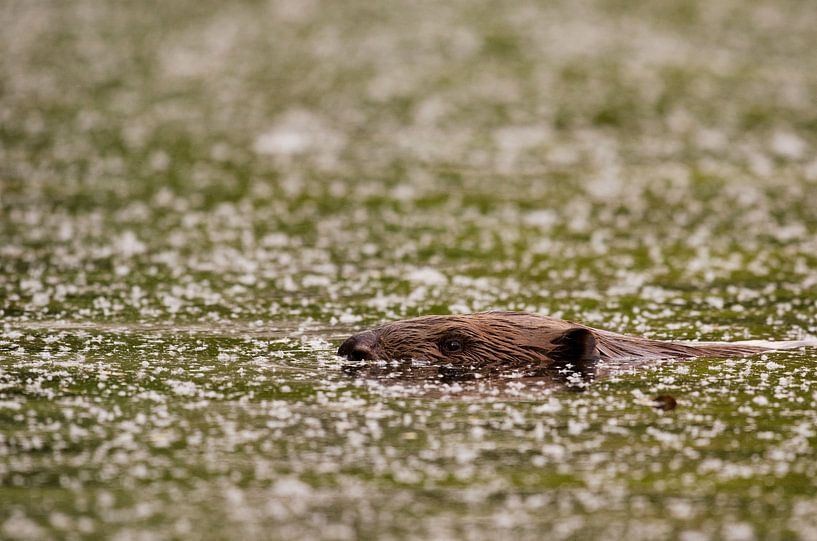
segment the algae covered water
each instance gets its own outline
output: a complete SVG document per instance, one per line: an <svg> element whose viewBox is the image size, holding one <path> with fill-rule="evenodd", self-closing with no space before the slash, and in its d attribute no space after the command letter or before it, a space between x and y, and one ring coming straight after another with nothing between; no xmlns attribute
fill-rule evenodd
<svg viewBox="0 0 817 541"><path fill-rule="evenodd" d="M93 0L56 3L10 0L0 8L0 536L9 539L316 539L814 539L817 531L817 352L805 348L727 360L707 358L622 370L578 393L514 383L474 393L454 384L371 381L347 375L335 353L343 338L378 323L407 317L494 309L531 311L661 340L802 340L817 335L817 33L817 14L807 2L505 2L395 3L293 1L104 3ZM679 404L670 412L648 406L655 395L672 395Z"/></svg>

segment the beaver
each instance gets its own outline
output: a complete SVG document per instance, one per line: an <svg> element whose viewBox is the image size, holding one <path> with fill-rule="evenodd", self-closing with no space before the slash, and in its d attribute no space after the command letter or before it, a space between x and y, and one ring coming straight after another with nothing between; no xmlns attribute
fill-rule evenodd
<svg viewBox="0 0 817 541"><path fill-rule="evenodd" d="M582 324L528 312L492 311L461 315L427 316L388 323L355 335L344 341L338 350L338 355L359 366L364 361L386 360L399 361L420 361L426 365L441 367L440 374L456 376L480 374L489 375L513 373L524 376L539 376L556 373L580 376L584 379L593 379L600 360L628 363L651 360L700 357L727 357L756 354L764 351L813 344L805 342L737 342L733 343L661 341L596 329Z"/></svg>

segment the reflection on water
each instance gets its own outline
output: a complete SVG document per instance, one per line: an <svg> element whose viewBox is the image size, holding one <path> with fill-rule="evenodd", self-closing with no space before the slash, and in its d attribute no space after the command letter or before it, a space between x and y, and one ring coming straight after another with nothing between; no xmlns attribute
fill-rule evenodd
<svg viewBox="0 0 817 541"><path fill-rule="evenodd" d="M583 392L597 377L597 368L579 372L571 367L551 368L532 367L527 370L517 368L506 373L499 372L487 373L456 365L435 365L421 361L375 361L359 363L347 363L342 366L343 372L355 378L360 378L386 393L425 398L450 398L520 400L541 398L543 392L560 391Z"/></svg>

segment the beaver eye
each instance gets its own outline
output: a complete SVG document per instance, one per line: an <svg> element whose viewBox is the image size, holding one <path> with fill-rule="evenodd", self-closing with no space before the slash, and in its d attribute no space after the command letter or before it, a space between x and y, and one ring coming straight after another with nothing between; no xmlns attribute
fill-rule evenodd
<svg viewBox="0 0 817 541"><path fill-rule="evenodd" d="M447 338L442 342L441 346L442 350L446 353L457 353L463 351L463 343L461 339L457 338Z"/></svg>

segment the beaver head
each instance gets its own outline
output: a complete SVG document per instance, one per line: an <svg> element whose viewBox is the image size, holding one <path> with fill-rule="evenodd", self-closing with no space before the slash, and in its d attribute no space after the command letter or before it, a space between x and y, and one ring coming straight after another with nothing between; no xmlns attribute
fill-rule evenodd
<svg viewBox="0 0 817 541"><path fill-rule="evenodd" d="M466 315L428 316L389 323L350 337L339 347L338 354L352 362L371 360L402 360L425 361L432 364L482 372L517 370L532 374L567 366L582 372L592 367L599 358L595 337L588 328L569 322L534 314L515 312L485 312Z"/></svg>

